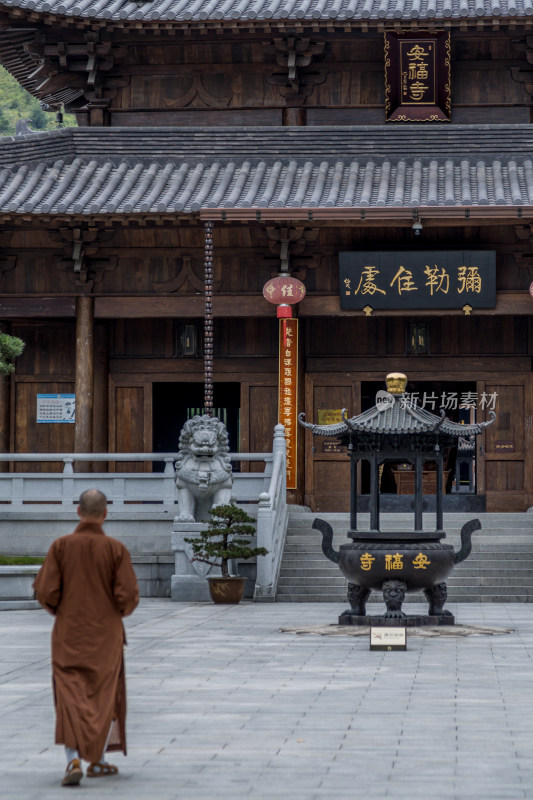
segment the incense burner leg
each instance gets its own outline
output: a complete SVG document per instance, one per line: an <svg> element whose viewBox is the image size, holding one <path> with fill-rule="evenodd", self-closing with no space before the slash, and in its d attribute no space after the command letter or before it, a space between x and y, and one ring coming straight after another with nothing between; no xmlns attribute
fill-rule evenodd
<svg viewBox="0 0 533 800"><path fill-rule="evenodd" d="M347 596L351 607L348 613L359 616L366 616L366 603L372 591L352 583L348 583L348 591Z"/></svg>
<svg viewBox="0 0 533 800"><path fill-rule="evenodd" d="M453 616L452 613L444 608L447 598L447 587L445 582L441 582L423 591L429 604L428 614L431 616Z"/></svg>
<svg viewBox="0 0 533 800"><path fill-rule="evenodd" d="M384 600L387 610L383 617L387 618L403 618L406 616L401 609L406 593L407 587L406 582L393 580L383 582L381 589L382 589Z"/></svg>

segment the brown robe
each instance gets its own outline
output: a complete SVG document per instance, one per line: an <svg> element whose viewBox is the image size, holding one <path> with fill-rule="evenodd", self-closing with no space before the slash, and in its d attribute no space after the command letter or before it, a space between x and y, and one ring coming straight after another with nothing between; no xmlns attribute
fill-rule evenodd
<svg viewBox="0 0 533 800"><path fill-rule="evenodd" d="M56 720L56 743L78 750L80 757L91 762L100 762L112 721L114 727L106 750L121 750L126 754L125 718L126 714L126 694L123 649L125 638L122 617L132 613L138 603L138 588L129 553L122 543L105 535L100 525L82 521L73 532L54 541L36 578L34 586L37 599L56 618L52 634L52 666Z"/></svg>

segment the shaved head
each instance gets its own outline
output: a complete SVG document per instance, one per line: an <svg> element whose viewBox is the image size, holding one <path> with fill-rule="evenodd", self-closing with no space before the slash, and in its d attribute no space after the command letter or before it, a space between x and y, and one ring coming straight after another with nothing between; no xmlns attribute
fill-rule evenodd
<svg viewBox="0 0 533 800"><path fill-rule="evenodd" d="M81 517L88 517L96 519L99 519L106 513L107 499L103 493L96 489L91 489L81 493L79 500L79 513Z"/></svg>

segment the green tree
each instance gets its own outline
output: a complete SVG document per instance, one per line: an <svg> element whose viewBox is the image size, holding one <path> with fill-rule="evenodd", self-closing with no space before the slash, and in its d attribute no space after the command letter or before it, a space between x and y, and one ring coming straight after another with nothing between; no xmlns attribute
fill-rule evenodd
<svg viewBox="0 0 533 800"><path fill-rule="evenodd" d="M47 113L43 111L40 105L34 106L31 107L29 119L31 128L38 130L42 130L46 129L47 125L48 119Z"/></svg>
<svg viewBox="0 0 533 800"><path fill-rule="evenodd" d="M15 368L14 361L23 351L25 344L21 339L10 335L2 333L0 336L0 374L6 376L12 373Z"/></svg>
<svg viewBox="0 0 533 800"><path fill-rule="evenodd" d="M0 134L7 135L10 133L11 126L11 122L9 118L2 108L0 106Z"/></svg>
<svg viewBox="0 0 533 800"><path fill-rule="evenodd" d="M14 135L17 121L21 119L30 119L30 128L37 130L52 130L58 127L55 111L45 112L41 107L39 100L28 93L5 68L0 67L0 135ZM78 125L73 114L63 114L62 127L70 127Z"/></svg>

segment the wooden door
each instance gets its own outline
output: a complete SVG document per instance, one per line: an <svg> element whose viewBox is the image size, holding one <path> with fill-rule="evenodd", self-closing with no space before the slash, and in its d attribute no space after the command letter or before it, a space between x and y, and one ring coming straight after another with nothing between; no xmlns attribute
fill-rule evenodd
<svg viewBox="0 0 533 800"><path fill-rule="evenodd" d="M109 383L109 411L110 431L109 442L110 452L120 452L124 453L135 452L151 452L152 444L152 387L150 382L138 380L120 376L112 376ZM148 462L117 462L116 471L139 472L152 470L152 464Z"/></svg>
<svg viewBox="0 0 533 800"><path fill-rule="evenodd" d="M532 503L532 483L533 477L531 448L532 418L532 376L505 376L478 382L478 418L487 419L493 404L497 416L495 422L478 438L477 477L477 492L486 495L487 511L525 511Z"/></svg>
<svg viewBox="0 0 533 800"><path fill-rule="evenodd" d="M341 448L335 439L311 435L311 431L305 431L305 503L315 511L332 512L348 512L350 505L350 462L346 448ZM349 376L341 374L337 376L306 376L306 387L305 410L307 421L317 423L324 413L338 411L346 407L348 416L360 413L360 393L356 384Z"/></svg>
<svg viewBox="0 0 533 800"><path fill-rule="evenodd" d="M263 381L257 380L247 381L241 381L241 452L272 452L274 428L277 422L278 406L278 386L274 381ZM264 470L264 462L241 462L241 471L259 472Z"/></svg>

